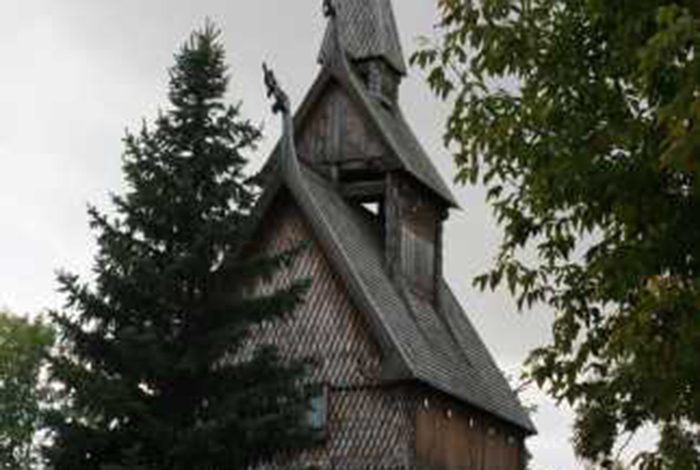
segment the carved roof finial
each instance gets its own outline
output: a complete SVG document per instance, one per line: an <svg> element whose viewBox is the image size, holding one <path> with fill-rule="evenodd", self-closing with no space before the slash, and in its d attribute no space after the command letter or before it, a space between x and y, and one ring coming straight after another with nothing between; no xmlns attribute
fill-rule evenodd
<svg viewBox="0 0 700 470"><path fill-rule="evenodd" d="M333 0L323 0L323 13L326 18L335 18L337 14L337 10Z"/></svg>
<svg viewBox="0 0 700 470"><path fill-rule="evenodd" d="M294 141L294 127L289 97L282 89L273 71L268 67L266 63L263 63L264 80L267 90L267 97L274 100L272 110L275 114L282 114L282 127L281 150L282 154L281 163L282 174L290 181L295 181L295 184L300 184L300 169Z"/></svg>
<svg viewBox="0 0 700 470"><path fill-rule="evenodd" d="M290 113L290 107L288 95L282 90L273 71L268 67L266 63L263 63L264 80L267 90L267 98L274 98L272 109L273 113Z"/></svg>

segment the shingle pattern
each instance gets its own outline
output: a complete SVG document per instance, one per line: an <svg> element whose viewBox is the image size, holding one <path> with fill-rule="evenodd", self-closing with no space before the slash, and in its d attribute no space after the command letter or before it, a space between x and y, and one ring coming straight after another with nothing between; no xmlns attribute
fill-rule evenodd
<svg viewBox="0 0 700 470"><path fill-rule="evenodd" d="M336 0L337 16L343 47L352 59L359 60L374 58L384 58L400 75L405 75L407 70L397 26L390 0ZM332 28L327 28L320 56L322 62L332 54L333 45Z"/></svg>
<svg viewBox="0 0 700 470"><path fill-rule="evenodd" d="M333 54L300 110L294 123L288 113L284 117L284 135L272 157L278 164L268 168L276 170L276 182L269 182L268 191L276 191L282 184L288 188L308 219L324 251L342 279L358 309L366 313L368 322L385 355L385 378L389 380L418 380L501 418L528 432L535 432L534 426L459 304L445 283L440 286L439 312L431 303L422 300L390 278L386 270L380 227L373 216L363 209L345 200L331 184L302 165L297 158L294 142L294 128L300 124L331 78L340 83L348 94L360 104L385 141L403 164L406 171L422 182L450 205L457 206L452 195L396 106L388 108L372 98L346 62L345 52L374 51L381 42L371 36L386 36L369 27L353 39L327 35L324 47L326 54ZM390 20L394 33L396 28L389 0L342 0L339 5L341 25L345 14L354 27L340 31L366 27L364 23L385 24L365 15L375 15L381 10ZM273 198L268 194L262 198L269 203ZM344 44L358 43L349 48ZM364 34L371 37L360 40Z"/></svg>
<svg viewBox="0 0 700 470"><path fill-rule="evenodd" d="M329 257L344 279L354 300L369 316L369 322L385 347L402 362L402 372L393 380L416 379L516 425L528 432L534 432L534 426L459 304L445 283L441 287L441 311L414 295L410 290L397 287L385 269L380 231L372 215L344 200L340 194L323 179L307 169L301 168L299 181L289 181L290 188L304 211Z"/></svg>

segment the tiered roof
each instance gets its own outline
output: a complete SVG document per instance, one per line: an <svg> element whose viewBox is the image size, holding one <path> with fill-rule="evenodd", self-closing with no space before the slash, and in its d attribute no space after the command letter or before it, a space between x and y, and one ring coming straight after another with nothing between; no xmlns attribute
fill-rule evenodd
<svg viewBox="0 0 700 470"><path fill-rule="evenodd" d="M416 380L509 422L528 433L535 433L535 427L444 279L439 286L440 301L434 305L424 301L392 280L386 269L381 225L366 210L344 199L336 187L299 161L295 147L295 133L328 85L335 82L356 102L409 174L425 185L450 206L457 206L454 198L398 109L388 109L367 91L349 64L347 56L359 50L374 54L386 50L374 45L383 43L377 39L368 40L362 49L359 33L334 29L332 21L324 43L324 68L293 120L287 108L284 118L284 134L272 157L274 174L261 201L260 211L263 215L281 188L286 187L307 219L334 269L339 273L355 304L364 313L384 353L384 378L388 381ZM374 25L364 25L365 21L375 22L377 10L391 20L384 33L398 38L389 0L341 0L337 9L350 16L361 31L378 31ZM343 46L345 36L354 42L352 46ZM394 55L392 61L403 63Z"/></svg>

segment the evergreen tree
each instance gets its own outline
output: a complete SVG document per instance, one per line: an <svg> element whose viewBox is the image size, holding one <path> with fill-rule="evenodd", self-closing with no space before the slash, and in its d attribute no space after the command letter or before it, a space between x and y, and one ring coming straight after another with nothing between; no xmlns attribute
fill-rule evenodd
<svg viewBox="0 0 700 470"><path fill-rule="evenodd" d="M251 329L265 322L286 320L301 300L307 285L293 282L287 288L262 294L259 287L291 262L297 249L272 257L243 260L232 255L243 251L254 220L252 210L258 189L245 172L246 156L260 139L260 130L241 117L240 108L223 103L229 80L218 30L210 25L193 34L175 57L176 61L170 72L169 109L135 135L126 133L123 168L128 188L123 196L113 196L115 216L108 216L91 207L89 216L98 241L94 284L83 283L76 275L62 274L58 279L67 299L66 311L53 313L64 343L63 354L52 359L52 375L65 386L71 412L53 417L54 444L47 451L48 460L55 470L152 470L237 469L263 461L282 448L293 449L304 444L309 436L303 421L307 400L300 384L309 362L283 360L273 346L250 348Z"/></svg>

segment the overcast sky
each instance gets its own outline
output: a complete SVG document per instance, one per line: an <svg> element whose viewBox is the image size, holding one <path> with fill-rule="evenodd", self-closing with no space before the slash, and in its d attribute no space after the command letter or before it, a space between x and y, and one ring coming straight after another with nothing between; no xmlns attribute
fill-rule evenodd
<svg viewBox="0 0 700 470"><path fill-rule="evenodd" d="M0 1L0 265L0 305L19 313L33 314L62 305L56 291L55 270L61 268L84 274L89 273L94 247L85 212L88 202L106 209L108 191L119 191L122 184L120 169L121 143L125 127L138 128L142 118L150 118L165 101L168 68L172 63L172 54L193 29L202 25L208 16L222 27L232 74L231 100L243 100L245 113L254 120L266 124L267 138L259 158L263 159L279 134L278 120L271 116L262 85L260 65L263 60L270 62L294 103L299 103L317 72L316 58L325 23L320 0L4 0ZM548 340L549 314L540 311L518 314L511 299L504 293L481 293L471 288L471 279L485 270L494 257L500 234L480 189L453 188L464 210L453 213L447 228L446 270L449 280L502 368L516 377L528 350ZM450 182L455 171L450 159L441 146L441 133L447 110L430 95L418 70L412 70L402 89L402 103L406 115L445 178ZM539 394L531 394L540 411L534 418L541 434L529 442L536 470L569 470L583 467L573 459L570 442L570 412L558 410ZM406 53L416 50L416 37L430 33L436 18L434 0L393 0Z"/></svg>

